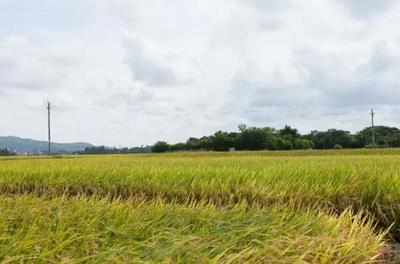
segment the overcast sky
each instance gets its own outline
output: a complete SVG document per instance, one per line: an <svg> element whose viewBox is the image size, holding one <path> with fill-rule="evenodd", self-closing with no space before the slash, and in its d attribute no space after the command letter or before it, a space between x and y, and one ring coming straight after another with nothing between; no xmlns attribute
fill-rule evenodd
<svg viewBox="0 0 400 264"><path fill-rule="evenodd" d="M355 132L369 125L369 110L376 108L378 124L400 127L400 0L145 0L0 0L0 135L12 135L40 139L46 139L46 100L53 101L53 139L59 142L81 141L112 146L130 146L151 144L158 140L173 142L184 140L191 136L207 135L219 130L236 130L238 124L279 127L289 124L306 133L313 129L323 130L334 127Z"/></svg>

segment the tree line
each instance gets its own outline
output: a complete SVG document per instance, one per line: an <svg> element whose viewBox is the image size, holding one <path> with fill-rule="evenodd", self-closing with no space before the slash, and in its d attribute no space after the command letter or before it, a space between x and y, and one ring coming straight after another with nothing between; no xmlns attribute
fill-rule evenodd
<svg viewBox="0 0 400 264"><path fill-rule="evenodd" d="M353 134L348 131L335 129L330 129L326 131L311 131L309 134L301 135L298 130L287 125L280 130L268 127L248 127L245 125L239 125L239 131L235 132L218 131L212 135L199 138L189 138L185 143L169 144L167 142L159 141L152 146L151 151L155 153L182 151L197 151L201 150L208 151L251 150L290 150L313 149L331 149L354 148L385 147L400 147L400 131L398 128L385 126L369 127ZM373 133L375 138L374 143L372 140Z"/></svg>
<svg viewBox="0 0 400 264"><path fill-rule="evenodd" d="M4 149L0 149L0 156L13 156L17 154L15 153L10 151L9 149L5 148Z"/></svg>
<svg viewBox="0 0 400 264"><path fill-rule="evenodd" d="M81 151L74 153L75 154L79 154L83 155L88 154L131 154L146 153L150 153L152 147L150 146L145 146L128 148L126 147L120 148L112 147L114 148L103 146L91 146L93 147L88 147Z"/></svg>

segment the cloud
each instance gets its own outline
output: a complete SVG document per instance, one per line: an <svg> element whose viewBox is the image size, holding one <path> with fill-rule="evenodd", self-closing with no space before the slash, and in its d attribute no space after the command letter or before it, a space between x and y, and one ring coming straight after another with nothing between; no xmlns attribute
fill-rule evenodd
<svg viewBox="0 0 400 264"><path fill-rule="evenodd" d="M140 41L133 39L128 39L124 41L124 47L126 50L127 54L124 62L128 65L132 75L133 80L144 83L151 86L166 86L179 84L175 73L173 69L166 66L155 58L155 54L151 54L146 50L144 45Z"/></svg>
<svg viewBox="0 0 400 264"><path fill-rule="evenodd" d="M262 9L264 11L274 11L281 10L285 8L289 7L292 1L290 0L237 0L243 3L245 3L254 7L258 9Z"/></svg>
<svg viewBox="0 0 400 264"><path fill-rule="evenodd" d="M19 90L26 90L35 91L48 89L55 86L56 83L62 81L64 74L69 66L71 66L72 61L60 54L53 54L49 51L45 52L38 50L25 36L17 35L7 37L4 41L0 43L0 85L2 93Z"/></svg>
<svg viewBox="0 0 400 264"><path fill-rule="evenodd" d="M277 19L265 19L265 20L260 22L259 26L261 30L270 31L279 31L283 26L283 22Z"/></svg>
<svg viewBox="0 0 400 264"><path fill-rule="evenodd" d="M24 0L0 0L0 110L1 123L0 133L41 138L46 136L44 104L48 97L54 102L54 137L60 141L89 141L96 144L117 145L132 145L150 144L160 139L172 142L183 140L191 136L201 136L221 129L226 130L236 129L237 124L247 122L253 125L266 125L279 127L287 123L298 127L303 131L333 127L355 130L362 128L369 122L367 113L371 107L376 107L377 118L390 125L398 125L399 93L400 34L397 29L400 9L398 1L382 0L319 0L311 1L289 0L182 1L147 0L85 0L60 1L43 0L39 4Z"/></svg>
<svg viewBox="0 0 400 264"><path fill-rule="evenodd" d="M228 93L227 100L222 109L226 111L230 110L246 118L251 122L274 121L278 122L283 119L298 119L310 117L312 112L320 114L313 114L314 118L327 115L331 117L338 116L361 109L368 109L375 106L381 107L390 106L397 107L400 94L400 82L396 77L400 71L400 56L383 43L379 43L372 48L368 59L364 62L359 62L357 66L344 54L321 53L308 49L294 51L292 63L302 77L296 82L282 79L276 76L270 75L266 78L254 75L251 70L239 72L232 81L232 86Z"/></svg>
<svg viewBox="0 0 400 264"><path fill-rule="evenodd" d="M337 0L341 4L347 9L352 16L358 19L370 18L371 17L382 14L395 4L398 3L398 0Z"/></svg>

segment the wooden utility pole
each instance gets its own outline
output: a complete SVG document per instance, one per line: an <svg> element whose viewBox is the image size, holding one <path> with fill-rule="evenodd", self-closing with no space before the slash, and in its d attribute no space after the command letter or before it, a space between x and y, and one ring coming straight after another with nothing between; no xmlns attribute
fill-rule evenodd
<svg viewBox="0 0 400 264"><path fill-rule="evenodd" d="M371 126L372 140L372 144L375 145L375 138L374 125L374 121L375 113L373 109L371 109L371 114L370 112L371 118Z"/></svg>
<svg viewBox="0 0 400 264"><path fill-rule="evenodd" d="M50 124L51 118L50 120L51 114L51 105L50 101L47 102L48 118L48 155L52 154L51 153L51 122Z"/></svg>

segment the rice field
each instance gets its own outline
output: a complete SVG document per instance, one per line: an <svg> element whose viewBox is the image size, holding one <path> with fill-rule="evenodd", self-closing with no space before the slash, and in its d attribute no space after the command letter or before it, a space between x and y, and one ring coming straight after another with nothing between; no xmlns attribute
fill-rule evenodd
<svg viewBox="0 0 400 264"><path fill-rule="evenodd" d="M0 263L236 263L389 263L390 244L400 239L400 149L372 150L209 153L191 153L97 156L16 157L0 159Z"/></svg>

